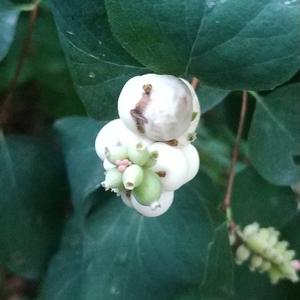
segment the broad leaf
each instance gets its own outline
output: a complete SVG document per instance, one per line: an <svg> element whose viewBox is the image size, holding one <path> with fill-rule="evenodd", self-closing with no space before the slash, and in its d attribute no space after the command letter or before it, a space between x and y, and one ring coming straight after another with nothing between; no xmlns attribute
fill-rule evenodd
<svg viewBox="0 0 300 300"><path fill-rule="evenodd" d="M250 145L250 157L255 167L262 176L271 182L278 185L290 185L300 181L300 89L300 83L288 85L279 89L268 95L264 98L257 96L257 105L252 124L249 137Z"/></svg>
<svg viewBox="0 0 300 300"><path fill-rule="evenodd" d="M106 6L113 32L125 49L147 67L155 72L179 75L188 74L200 78L203 83L225 89L250 89L254 90L271 89L290 78L300 67L300 1L268 0L250 0L246 1L226 0L203 0L199 1L175 0L160 1L116 0L106 0Z"/></svg>
<svg viewBox="0 0 300 300"><path fill-rule="evenodd" d="M82 104L74 89L72 81L68 72L63 52L57 36L56 28L50 11L43 6L39 8L38 16L34 28L30 50L18 81L18 88L22 88L22 84L30 84L34 83L38 90L37 93L40 99L38 104L47 116L54 117L60 117L72 114L82 114L85 112ZM28 21L29 15L24 13L19 18L15 39L8 54L0 64L0 92L4 92L13 77L20 54L28 26Z"/></svg>
<svg viewBox="0 0 300 300"><path fill-rule="evenodd" d="M176 297L175 300L219 300L232 299L234 282L233 277L233 264L231 248L229 242L227 225L223 224L216 229L214 239L209 245L208 260L205 277L201 286L190 290L182 295Z"/></svg>
<svg viewBox="0 0 300 300"><path fill-rule="evenodd" d="M5 57L9 49L14 38L15 30L19 14L20 13L16 10L11 9L9 10L4 10L0 8L0 26L1 30L0 35L0 61Z"/></svg>
<svg viewBox="0 0 300 300"><path fill-rule="evenodd" d="M4 137L1 132L0 139L0 187L1 191L0 208L0 263L5 265L13 271L30 278L37 278L44 270L49 258L56 248L59 240L63 216L63 208L65 204L67 188L64 175L63 165L60 157L51 144L43 139L23 136L12 136Z"/></svg>
<svg viewBox="0 0 300 300"><path fill-rule="evenodd" d="M187 185L176 193L175 202L167 213L157 218L145 218L123 204L119 198L101 190L91 195L89 201L96 203L83 224L80 216L74 216L69 226L69 230L65 232L61 249L52 262L50 266L44 289L44 299L68 300L73 299L89 300L112 299L168 299L175 294L177 290L191 284L196 284L202 280L207 256L207 246L212 237L212 225L208 212L203 204L203 199L191 185ZM58 272L62 276L57 276Z"/></svg>
<svg viewBox="0 0 300 300"><path fill-rule="evenodd" d="M58 0L52 0L53 10L62 44L65 51L77 90L89 114L96 118L104 120L110 119L117 114L115 109L117 100L122 87L127 80L134 76L145 72L145 68L138 63L131 57L126 52L118 43L112 35L108 23L103 1L90 0L86 2L79 0L67 0L62 2Z"/></svg>
<svg viewBox="0 0 300 300"><path fill-rule="evenodd" d="M209 255L205 278L200 289L200 293L203 299L212 299L230 299L233 294L233 286L234 282L233 273L233 264L231 248L229 242L227 225L223 223L223 225L217 228L215 232L215 237L209 248Z"/></svg>
<svg viewBox="0 0 300 300"><path fill-rule="evenodd" d="M200 86L197 90L197 95L199 99L201 106L201 112L204 113L208 111L225 99L226 97L230 92L231 91L209 87L204 85L200 85Z"/></svg>
<svg viewBox="0 0 300 300"><path fill-rule="evenodd" d="M100 184L104 179L104 172L101 160L98 157L95 151L95 146L94 146L96 137L103 124L92 119L81 117L71 117L67 118L61 119L55 123L54 128L61 143L71 190L72 199L75 209L83 210L86 198L94 191L101 186Z"/></svg>
<svg viewBox="0 0 300 300"><path fill-rule="evenodd" d="M297 213L297 208L296 197L290 188L280 187L272 185L259 176L253 169L247 169L238 175L235 182L232 201L233 207L234 218L237 224L243 226L257 221L262 226L273 226L279 229L285 226Z"/></svg>

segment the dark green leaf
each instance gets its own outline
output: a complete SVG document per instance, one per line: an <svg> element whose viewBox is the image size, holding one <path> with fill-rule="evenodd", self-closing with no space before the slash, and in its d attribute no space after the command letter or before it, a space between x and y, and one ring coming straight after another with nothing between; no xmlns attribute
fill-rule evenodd
<svg viewBox="0 0 300 300"><path fill-rule="evenodd" d="M152 70L159 73L167 73L177 75L188 74L198 77L206 84L226 89L248 89L257 90L270 89L289 79L300 67L300 5L298 1L269 0L250 0L246 1L226 0L203 0L199 1L175 0L162 1L114 0L106 0L106 5L112 30L125 49L147 67Z"/></svg>
<svg viewBox="0 0 300 300"><path fill-rule="evenodd" d="M215 230L214 240L210 243L208 251L208 260L205 277L201 287L191 289L187 292L175 298L177 300L221 300L232 299L233 295L233 287L234 283L233 276L233 264L231 248L229 242L227 225L223 224Z"/></svg>
<svg viewBox="0 0 300 300"><path fill-rule="evenodd" d="M0 262L15 272L30 278L37 278L44 269L50 256L56 248L61 228L63 217L63 207L65 203L67 190L61 158L50 143L43 139L21 136L11 136L5 137L1 133L0 138L0 187L1 191L0 208Z"/></svg>
<svg viewBox="0 0 300 300"><path fill-rule="evenodd" d="M103 0L99 1L93 0L86 2L79 0L67 0L62 2L58 0L52 0L53 10L62 44L66 53L73 78L78 92L89 114L96 118L104 120L110 119L117 114L115 109L118 97L122 87L129 78L145 72L145 69L126 53L124 49L120 46L111 34L104 6Z"/></svg>
<svg viewBox="0 0 300 300"><path fill-rule="evenodd" d="M39 104L44 113L51 117L59 117L72 114L84 114L84 109L82 104L74 90L72 81L68 72L63 52L58 39L55 25L50 11L44 8L40 8L33 33L31 45L31 50L23 67L18 81L19 85L29 83L34 81L38 88L38 96L41 98ZM5 75L1 76L0 86L0 90L4 91L7 87L14 74L28 26L28 14L22 14L19 20L17 28L16 37L10 51L5 59L0 63L0 73Z"/></svg>
<svg viewBox="0 0 300 300"><path fill-rule="evenodd" d="M209 87L201 84L197 91L197 93L201 106L201 112L204 113L211 109L225 99L226 97L230 92L231 91Z"/></svg>
<svg viewBox="0 0 300 300"><path fill-rule="evenodd" d="M212 237L212 223L199 193L188 183L185 187L176 192L175 202L167 213L157 218L145 218L123 204L119 197L111 196L101 190L91 195L91 201L97 204L82 225L79 218L74 217L69 229L65 234L61 249L51 264L44 290L44 299L68 300L73 299L89 300L112 299L148 299L170 299L178 289L191 284L197 284L202 279L207 256L207 246Z"/></svg>
<svg viewBox="0 0 300 300"><path fill-rule="evenodd" d="M259 176L253 169L248 169L239 174L236 178L233 195L233 210L235 221L240 225L244 226L257 221L262 226L273 226L279 229L288 223L297 213L297 208L296 197L290 188L280 187L272 185Z"/></svg>
<svg viewBox="0 0 300 300"><path fill-rule="evenodd" d="M300 181L300 161L299 163L300 154L300 83L285 86L275 91L264 98L257 96L257 105L253 120L251 127L249 139L250 143L250 157L255 167L262 176L271 182L278 185L290 185Z"/></svg>
<svg viewBox="0 0 300 300"><path fill-rule="evenodd" d="M0 61L5 57L9 49L14 38L16 25L18 20L19 12L16 10L10 9L12 10L2 10L0 6L0 26L1 30L0 35Z"/></svg>
<svg viewBox="0 0 300 300"><path fill-rule="evenodd" d="M232 298L233 292L233 264L231 248L229 242L227 225L223 223L223 225L217 228L215 232L215 236L214 241L210 244L209 251L209 255L208 262L206 270L206 275L200 290L203 300L223 299L223 300Z"/></svg>
<svg viewBox="0 0 300 300"><path fill-rule="evenodd" d="M96 137L103 124L92 119L81 117L71 117L59 120L55 123L54 128L57 133L62 146L70 185L71 187L72 200L75 207L82 211L87 196L99 187L104 178L104 173L102 163L96 154L94 145Z"/></svg>

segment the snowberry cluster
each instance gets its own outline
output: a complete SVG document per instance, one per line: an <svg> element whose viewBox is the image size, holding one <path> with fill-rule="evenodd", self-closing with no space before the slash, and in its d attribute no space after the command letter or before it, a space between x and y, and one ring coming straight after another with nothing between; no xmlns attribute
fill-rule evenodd
<svg viewBox="0 0 300 300"><path fill-rule="evenodd" d="M165 75L148 74L146 75L133 77L124 85L118 100L118 110L120 118L110 122L102 128L96 138L95 147L97 154L103 162L104 168L106 170L105 179L102 184L105 189L110 189L120 195L125 204L137 210L140 214L150 217L159 216L168 210L174 200L174 191L189 181L197 174L200 162L197 150L191 143L196 137L196 130L200 117L200 106L196 95L192 87L187 81L173 76Z"/></svg>
<svg viewBox="0 0 300 300"><path fill-rule="evenodd" d="M249 259L250 271L258 271L262 273L266 273L270 276L271 283L275 284L282 279L288 279L296 283L299 279L297 272L300 268L300 262L295 259L295 251L288 249L289 244L285 241L279 241L280 233L272 227L266 228L260 228L256 222L245 227L243 231L237 231L241 243L236 251L236 260L237 264L241 264Z"/></svg>

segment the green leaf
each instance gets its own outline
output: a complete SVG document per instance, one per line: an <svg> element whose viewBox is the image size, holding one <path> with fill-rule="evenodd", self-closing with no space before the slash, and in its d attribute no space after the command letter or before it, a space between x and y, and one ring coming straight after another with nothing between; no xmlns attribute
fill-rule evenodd
<svg viewBox="0 0 300 300"><path fill-rule="evenodd" d="M290 188L280 187L272 185L259 176L253 169L247 169L238 175L235 182L232 201L233 209L233 215L236 223L242 226L255 222L257 222L262 226L273 226L279 229L285 226L297 213L297 208L296 197Z"/></svg>
<svg viewBox="0 0 300 300"><path fill-rule="evenodd" d="M50 143L43 138L38 138L22 136L11 136L5 137L1 132L0 139L0 187L1 191L0 208L0 263L5 265L13 271L26 277L36 279L44 270L49 258L57 247L63 220L63 208L65 204L67 190L65 181L63 165L60 156Z"/></svg>
<svg viewBox="0 0 300 300"><path fill-rule="evenodd" d="M214 88L207 86L203 85L199 85L201 86L197 89L197 95L199 99L201 106L201 112L204 113L208 111L225 99L226 97L230 92L231 91Z"/></svg>
<svg viewBox="0 0 300 300"><path fill-rule="evenodd" d="M281 185L290 185L300 181L300 123L299 119L300 113L300 84L296 83L282 87L263 98L257 95L257 107L253 119L249 136L250 150L250 157L255 167L262 176L274 184Z"/></svg>
<svg viewBox="0 0 300 300"><path fill-rule="evenodd" d="M4 8L11 9L16 9L26 11L32 10L40 0L0 0L2 1L0 5L0 10Z"/></svg>
<svg viewBox="0 0 300 300"><path fill-rule="evenodd" d="M38 95L40 100L38 104L43 112L48 116L53 118L60 117L72 114L84 114L85 112L82 104L74 89L73 85L57 35L56 28L50 11L42 7L40 7L33 33L31 45L31 50L23 67L18 82L18 87L24 84L30 84L34 81L38 89ZM0 73L5 75L0 82L0 88L1 92L5 90L9 84L9 82L13 77L20 54L22 44L28 28L28 14L22 14L19 19L15 39L10 51L4 60L0 63Z"/></svg>
<svg viewBox="0 0 300 300"><path fill-rule="evenodd" d="M122 87L128 79L136 75L146 72L146 69L128 55L111 34L103 1L90 0L86 2L79 0L67 0L62 2L58 0L52 0L53 11L61 41L67 57L75 85L80 96L89 114L95 118L105 120L113 118L117 114L115 109L118 97Z"/></svg>
<svg viewBox="0 0 300 300"><path fill-rule="evenodd" d="M208 212L203 204L203 200L197 192L191 185L187 184L185 187L176 192L175 202L167 213L157 218L147 218L140 215L135 211L125 206L119 198L101 190L91 195L89 200L97 204L90 211L85 222L80 222L81 218L74 216L64 236L61 248L51 264L46 280L43 299L67 300L72 299L90 300L111 299L169 299L175 294L177 290L191 284L196 284L202 280L207 256L207 247L212 237L212 226Z"/></svg>
<svg viewBox="0 0 300 300"><path fill-rule="evenodd" d="M92 119L81 117L71 117L67 118L61 119L55 123L54 128L58 136L64 156L71 191L72 199L75 209L83 210L86 198L99 187L104 179L104 172L101 160L97 156L94 145L96 137L104 123L98 122Z"/></svg>
<svg viewBox="0 0 300 300"><path fill-rule="evenodd" d="M231 249L229 241L227 225L223 223L223 225L217 228L215 232L215 236L214 241L210 244L209 251L209 255L205 278L202 285L200 289L201 294L203 299L223 299L223 300L232 298L233 292L233 286L234 282L233 277L233 262Z"/></svg>
<svg viewBox="0 0 300 300"><path fill-rule="evenodd" d="M2 10L0 6L0 26L1 30L0 35L0 61L5 57L8 52L14 38L16 25L18 20L19 12L16 10L10 9L12 10Z"/></svg>
<svg viewBox="0 0 300 300"><path fill-rule="evenodd" d="M229 242L227 225L224 223L215 230L214 240L209 244L208 253L208 259L205 277L200 287L191 289L187 292L175 298L177 300L219 300L232 299L234 282L233 277L233 262L231 248Z"/></svg>
<svg viewBox="0 0 300 300"><path fill-rule="evenodd" d="M240 89L263 90L272 88L289 79L300 67L300 3L296 1L270 0L250 0L246 1L226 0L193 1L171 0L166 1L106 0L106 6L113 32L125 49L147 67L155 72L179 75L192 75L198 77L205 84L231 90Z"/></svg>

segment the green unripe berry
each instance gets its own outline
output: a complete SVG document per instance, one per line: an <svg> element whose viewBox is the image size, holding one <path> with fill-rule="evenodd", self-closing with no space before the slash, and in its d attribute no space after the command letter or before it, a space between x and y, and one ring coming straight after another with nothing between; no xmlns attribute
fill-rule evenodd
<svg viewBox="0 0 300 300"><path fill-rule="evenodd" d="M253 271L258 268L261 267L261 266L263 262L263 260L261 256L255 255L251 258L250 266L250 270Z"/></svg>
<svg viewBox="0 0 300 300"><path fill-rule="evenodd" d="M116 168L112 168L114 169L111 169L106 172L105 180L106 181L102 182L102 186L106 189L117 189L122 187L122 173L117 170L119 169Z"/></svg>
<svg viewBox="0 0 300 300"><path fill-rule="evenodd" d="M263 261L263 262L260 267L260 270L261 272L265 272L271 269L272 264L268 261Z"/></svg>
<svg viewBox="0 0 300 300"><path fill-rule="evenodd" d="M263 253L267 248L268 250L268 245L266 241L259 238L258 236L254 235L247 238L246 243L249 248L255 252L259 253Z"/></svg>
<svg viewBox="0 0 300 300"><path fill-rule="evenodd" d="M123 160L127 158L128 158L128 147L123 145L119 145L121 146L117 146L111 147L112 148L106 150L106 156L109 161L110 162L114 164L118 160Z"/></svg>
<svg viewBox="0 0 300 300"><path fill-rule="evenodd" d="M272 267L269 271L269 275L271 283L273 284L277 284L279 280L283 277L281 273L277 269L273 268Z"/></svg>
<svg viewBox="0 0 300 300"><path fill-rule="evenodd" d="M244 245L241 245L237 248L236 253L236 260L237 264L240 264L247 260L250 256L250 252L248 248Z"/></svg>
<svg viewBox="0 0 300 300"><path fill-rule="evenodd" d="M157 151L153 151L151 152L150 152L148 161L146 163L144 166L146 168L151 168L156 164L158 156L159 155Z"/></svg>
<svg viewBox="0 0 300 300"><path fill-rule="evenodd" d="M249 236L250 236L258 232L259 228L259 224L257 223L252 223L254 224L250 224L245 227L243 231L243 233L246 237Z"/></svg>
<svg viewBox="0 0 300 300"><path fill-rule="evenodd" d="M134 147L129 147L128 150L128 157L131 162L140 166L142 166L146 164L150 157L150 154L148 150L143 143L139 143Z"/></svg>
<svg viewBox="0 0 300 300"><path fill-rule="evenodd" d="M156 173L149 169L145 169L147 170L144 170L144 178L142 182L138 187L133 190L133 194L137 201L141 204L146 206L150 206L153 202L158 201L161 195L162 191L162 185L159 177Z"/></svg>
<svg viewBox="0 0 300 300"><path fill-rule="evenodd" d="M123 174L123 178L122 178L125 189L130 190L132 190L137 187L142 183L144 175L142 174L144 173L142 168L139 166L135 164L134 165L130 165L130 166L126 168Z"/></svg>

